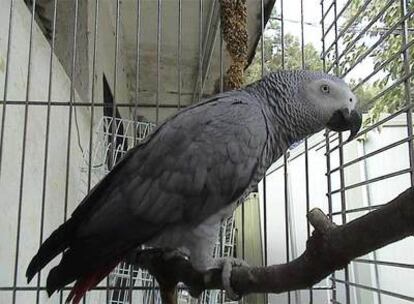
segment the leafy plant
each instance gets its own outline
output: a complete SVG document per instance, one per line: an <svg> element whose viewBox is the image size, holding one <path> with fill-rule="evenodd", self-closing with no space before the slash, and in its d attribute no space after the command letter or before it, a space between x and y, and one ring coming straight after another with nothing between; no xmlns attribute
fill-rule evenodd
<svg viewBox="0 0 414 304"><path fill-rule="evenodd" d="M405 84L402 78L406 76L407 71L404 66L404 36L402 23L400 22L403 15L400 1L381 0L367 1L356 0L351 2L350 7L347 11L345 17L345 24L352 21L355 15L359 15L352 24L355 30L347 32L344 36L343 41L345 50L349 49L344 59L341 63L346 74L350 62L363 59L363 56L370 56L374 63L374 70L378 71L379 78L373 82L372 86L369 90L371 95L365 106L369 111L369 115L365 122L365 126L371 124L377 121L382 113L393 113L404 107L407 103L405 93ZM408 34L406 38L408 43L413 40L413 33L410 29L414 24L413 18L407 18ZM410 60L414 55L414 47L409 47L406 52L409 64L409 69L413 68L414 61ZM414 2L409 0L407 11L409 12L414 9ZM408 77L408 83L412 88L413 82L413 77ZM369 25L365 35L361 35L361 31ZM371 50L365 45L368 40ZM366 48L361 52L360 50Z"/></svg>

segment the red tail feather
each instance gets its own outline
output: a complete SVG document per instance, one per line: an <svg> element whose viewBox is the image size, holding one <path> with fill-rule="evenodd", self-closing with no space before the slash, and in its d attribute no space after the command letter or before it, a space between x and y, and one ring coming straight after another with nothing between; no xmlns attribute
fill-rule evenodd
<svg viewBox="0 0 414 304"><path fill-rule="evenodd" d="M109 265L103 269L94 273L92 273L76 281L76 282L65 302L66 303L70 303L72 300L72 304L78 304L82 298L86 293L88 291L100 283L116 266L120 262L117 260L116 262Z"/></svg>

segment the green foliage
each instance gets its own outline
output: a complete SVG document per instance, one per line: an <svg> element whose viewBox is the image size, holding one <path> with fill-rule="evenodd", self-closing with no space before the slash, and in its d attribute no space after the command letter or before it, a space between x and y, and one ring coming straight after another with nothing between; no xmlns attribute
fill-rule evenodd
<svg viewBox="0 0 414 304"><path fill-rule="evenodd" d="M351 21L353 17L361 13L355 20L343 38L344 49L347 53L344 57L340 64L342 73L347 73L353 62L361 61L368 53L371 46L373 49L368 55L374 60L374 69L379 71L380 76L373 84L373 95L365 106L370 109L368 118L365 122L365 125L373 123L377 121L382 113L392 113L397 111L406 105L404 82L398 81L407 74L404 65L403 48L404 44L402 28L400 23L398 23L402 15L401 6L401 2L399 1L377 0L371 1L366 8L365 1L357 0L351 2L350 8L347 10L344 25ZM367 26L372 21L372 25L365 35L361 34L361 30ZM408 54L409 58L414 58L414 48L408 48ZM414 25L414 20L410 17L407 23L409 28ZM414 1L409 1L408 12L414 8ZM413 39L413 34L410 30L407 39L408 42ZM413 68L414 63L411 59L410 68ZM408 79L413 86L413 78ZM387 92L384 94L378 94L383 91ZM367 41L370 45L366 45Z"/></svg>
<svg viewBox="0 0 414 304"><path fill-rule="evenodd" d="M284 62L284 69L302 69L302 54L301 45L299 38L288 33L284 37L284 54L282 54L282 44L280 32L280 27L277 21L271 19L264 37L264 49L263 53L264 61L264 69L266 73L272 71L279 69L282 69ZM322 70L322 62L318 52L312 44L310 43L304 45L304 69L311 70ZM255 57L245 74L245 84L248 84L261 78L261 45L259 42Z"/></svg>
<svg viewBox="0 0 414 304"><path fill-rule="evenodd" d="M350 87L354 88L357 87L354 90L355 95L358 96L359 102L359 106L360 110L364 113L368 112L372 106L372 101L378 93L378 90L373 86L368 84L363 84L359 86L357 85L362 81L360 80L353 80L353 79L349 82Z"/></svg>
<svg viewBox="0 0 414 304"><path fill-rule="evenodd" d="M282 45L280 27L279 22L271 19L264 36L264 49L263 53L264 61L264 69L265 73L283 68L283 57L284 59L284 69L302 69L302 53L301 44L299 38L288 33L284 38L284 52L282 55ZM319 53L312 43L306 43L303 50L304 56L304 69L320 71L324 69ZM259 43L255 58L245 73L244 80L245 85L251 83L261 78L261 43ZM360 101L361 108L364 112L368 111L370 105L369 103L378 92L372 85L362 85L357 88L356 93ZM357 59L359 55L365 51L366 47L365 45L355 48L350 56L345 57L344 61L346 64L339 66L340 72L352 66ZM350 86L354 87L359 81L351 80ZM327 58L327 62L328 66L332 64L332 59Z"/></svg>
<svg viewBox="0 0 414 304"><path fill-rule="evenodd" d="M345 34L340 38L339 47L339 52L344 54L339 58L339 64L336 72L341 76L347 75L362 62L368 58L373 58L374 68L378 73L375 81L358 85L362 80L350 80L351 87L356 87L355 92L359 99L361 111L370 113L363 124L368 125L378 121L382 113L393 113L406 105L404 82L399 80L405 75L403 51L403 39L401 26L398 22L401 17L401 2L386 0L354 0L350 4L339 24L339 32L346 28ZM287 33L283 39L284 51L282 55L282 46L280 24L277 20L271 19L267 27L264 37L264 49L263 53L265 73L283 68L283 59L285 69L302 69L302 57L301 46L299 38ZM322 62L318 52L312 44L308 43L304 47L305 69L314 70L322 70ZM259 43L255 58L245 74L245 85L261 78L261 44ZM333 46L325 57L328 68L335 63L335 49ZM409 58L414 58L414 47L409 47L408 52ZM414 18L407 19L409 29L414 27ZM410 31L406 41L411 42L414 37L414 31ZM414 1L409 1L408 11L414 10ZM410 60L410 69L414 68L414 60ZM414 89L413 76L409 80ZM385 36L389 31L393 31L391 35ZM369 30L363 31L369 25Z"/></svg>
<svg viewBox="0 0 414 304"><path fill-rule="evenodd" d="M339 52L344 54L340 56L337 73L341 76L345 76L367 58L372 58L374 65L374 69L378 72L374 82L369 81L357 87L356 94L359 98L361 109L365 112L370 112L365 122L366 125L377 121L382 113L392 113L402 108L406 103L404 84L400 79L406 75L406 70L404 66L403 48L404 44L401 25L400 21L402 14L400 1L381 0L355 0L350 3L343 16L337 24L340 33L345 27L346 31L339 41ZM279 21L271 20L264 37L264 67L266 72L282 68L282 53ZM301 58L301 45L298 38L287 33L284 38L284 69L298 69L302 67ZM304 48L305 60L305 69L322 70L322 64L318 52L312 44L306 44ZM254 60L245 74L245 84L251 83L261 77L261 51L260 43ZM335 49L333 46L325 57L328 68L335 62ZM409 61L410 69L414 68L414 47L410 47L407 52ZM408 29L414 28L414 18L407 18ZM408 31L407 43L414 39L414 31ZM414 10L414 1L408 1L408 11ZM351 86L355 87L361 80L351 80ZM408 79L414 89L413 76ZM363 29L369 26L368 31ZM391 34L385 37L391 30Z"/></svg>

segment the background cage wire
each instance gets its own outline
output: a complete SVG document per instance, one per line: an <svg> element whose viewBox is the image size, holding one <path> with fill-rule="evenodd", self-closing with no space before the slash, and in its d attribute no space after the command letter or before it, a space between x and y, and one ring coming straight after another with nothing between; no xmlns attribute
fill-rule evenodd
<svg viewBox="0 0 414 304"><path fill-rule="evenodd" d="M0 94L1 98L0 161L0 207L2 211L0 258L0 303L63 303L70 286L47 301L45 278L49 266L29 285L25 283L24 272L28 261L40 244L70 213L84 196L128 149L145 138L153 128L178 110L224 89L225 74L230 62L220 31L220 0L72 0L0 0ZM242 257L254 265L265 265L292 260L300 254L312 230L304 215L313 207L320 207L338 224L345 223L380 206L414 183L414 161L412 112L414 2L407 0L324 0L319 1L246 0L249 32L247 83L275 68L297 68L320 69L344 78L363 96L367 123L357 140L347 143L335 132L323 132L298 143L269 169L258 190L222 226L213 255ZM404 240L358 259L309 290L286 293L281 295L248 296L241 301L247 303L401 303L414 302L412 283L414 277L413 240ZM87 294L84 303L160 303L156 282L146 273L122 262L109 277ZM192 299L182 285L179 290L179 303L225 303L225 292L208 291L198 300ZM315 49L321 53L316 61L308 44L317 31L321 44ZM296 27L297 41L290 36L290 27ZM375 89L367 94L367 85Z"/></svg>

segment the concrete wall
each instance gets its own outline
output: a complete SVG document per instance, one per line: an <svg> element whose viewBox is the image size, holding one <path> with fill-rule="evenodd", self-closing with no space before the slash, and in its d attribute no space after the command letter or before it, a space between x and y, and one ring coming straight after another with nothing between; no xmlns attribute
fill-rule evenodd
<svg viewBox="0 0 414 304"><path fill-rule="evenodd" d="M25 106L20 104L16 105L9 102L26 100L43 102L48 100L50 45L38 26L34 23L29 85L27 90L27 81L29 54L29 42L31 14L22 0L15 0L14 5L8 79L8 86L4 89L7 59L7 44L10 0L0 0L0 100L7 89L6 100L10 103L6 106L2 163L0 179L0 209L2 216L0 226L0 287L13 286L19 203L21 202L20 234L17 285L28 287L24 274L29 261L39 246L40 226L45 150L47 107L43 105L30 105L27 110L27 119L24 176L20 184L23 145ZM50 114L49 153L47 164L47 178L45 192L45 203L44 238L63 222L65 210L65 186L67 181L67 216L75 208L79 201L80 171L83 155L89 143L90 107L77 107L76 112L72 112L72 126L70 132L68 179L66 176L68 140L69 106L53 105ZM83 59L88 58L80 72L89 81L83 82L83 94L74 91L73 102L89 102L91 78L95 78L95 102L103 102L102 74L105 73L113 91L114 76L114 23L110 22L112 14L111 1L102 1L100 7L100 30L97 42L98 49L95 75L91 75L91 39L79 38L84 41L78 44L78 51ZM68 76L68 62L60 52L59 57L53 56L51 100L58 103L68 102L70 98L71 81ZM128 102L128 93L123 52L121 50L118 57L118 71L117 98ZM93 29L94 23L93 15L94 7L89 3L82 8L89 10L89 14L92 18L79 23L84 33ZM35 292L21 291L17 293L17 303L34 303ZM0 291L0 303L11 303L11 291ZM41 303L59 303L59 295L47 300L45 292L41 292ZM96 108L94 129L102 114L102 108ZM123 108L120 114L129 119L129 109ZM58 259L47 266L44 273L57 263ZM34 287L37 281L35 278L29 286ZM0 117L3 113L3 102L0 106ZM45 285L45 275L42 275L42 285ZM124 41L120 38L120 50ZM20 187L24 190L20 198Z"/></svg>

